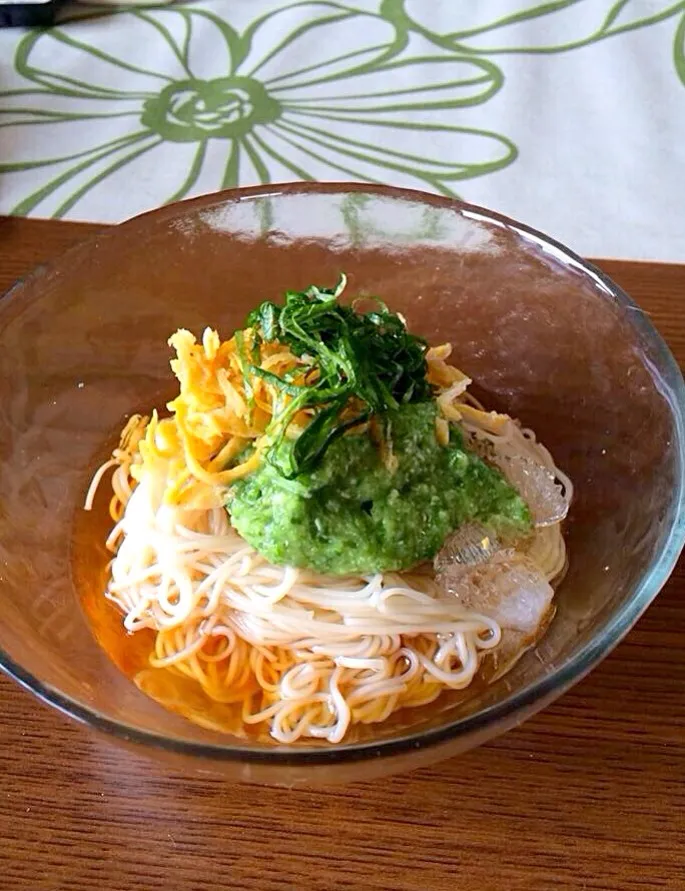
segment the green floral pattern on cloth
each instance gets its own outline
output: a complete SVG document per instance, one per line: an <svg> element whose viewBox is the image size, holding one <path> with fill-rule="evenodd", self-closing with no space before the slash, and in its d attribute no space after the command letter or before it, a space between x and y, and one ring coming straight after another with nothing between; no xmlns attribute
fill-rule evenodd
<svg viewBox="0 0 685 891"><path fill-rule="evenodd" d="M25 214L44 209L59 218L68 212L91 190L146 153L154 165L154 151L164 144L193 146L192 157L184 153L185 177L162 201L176 200L190 194L200 179L211 146L215 188L280 179L342 178L378 182L403 178L407 184L452 196L456 181L500 169L515 159L515 146L505 137L485 129L449 122L426 121L426 112L453 110L487 101L502 85L501 73L491 61L458 55L407 53L408 33L387 19L334 2L306 2L288 6L255 20L240 32L211 10L192 7L120 14L111 24L108 41L88 39L89 22L28 34L19 44L15 62L18 73L35 88L4 94L3 126L69 128L89 124L84 140L93 144L71 155L3 163L0 171L9 174L41 169L49 176L11 209L14 214ZM163 64L155 69L145 66L145 52L132 53L120 35L129 25L143 46L164 42ZM426 133L426 153L403 150L403 133ZM86 60L92 79L79 81L68 72L77 60ZM194 47L212 46L212 59L203 58ZM307 12L304 24L294 13ZM97 138L109 129L113 134L107 139ZM71 161L55 176L52 171ZM59 203L49 200L59 192Z"/></svg>
<svg viewBox="0 0 685 891"><path fill-rule="evenodd" d="M22 34L16 44L11 82L0 93L0 128L5 149L0 160L0 198L6 211L16 214L116 220L165 202L225 187L299 179L334 179L388 182L456 196L461 182L502 172L518 158L514 137L488 126L487 110L504 90L503 61L513 54L561 54L673 19L675 75L685 83L685 3L593 0L549 0L543 3L496 0L480 3L427 3L422 0L311 0L252 3L221 0L173 8L123 12L105 19L91 19Z"/></svg>
<svg viewBox="0 0 685 891"><path fill-rule="evenodd" d="M402 26L420 33L437 45L453 51L491 55L522 53L552 54L585 47L597 42L660 22L679 13L685 14L685 3L681 0L555 0L532 3L528 0L510 0L470 4L467 10L463 7L457 10L458 4L451 4L451 15L443 12L440 31L434 31L430 5L421 0L384 0L383 9ZM535 19L541 27L533 32L528 26Z"/></svg>

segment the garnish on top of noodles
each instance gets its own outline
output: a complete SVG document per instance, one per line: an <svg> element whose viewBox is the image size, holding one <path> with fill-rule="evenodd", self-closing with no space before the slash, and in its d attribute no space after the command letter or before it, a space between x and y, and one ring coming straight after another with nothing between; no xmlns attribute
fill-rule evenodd
<svg viewBox="0 0 685 891"><path fill-rule="evenodd" d="M103 474L113 466L110 512L115 522L106 544L113 553L106 596L123 613L122 632L152 631L155 641L146 666L134 675L135 683L153 698L205 726L241 733L262 727L281 744L309 738L340 742L351 727L382 722L400 709L433 702L443 691L467 688L490 653L488 676L505 671L540 634L554 613L552 582L562 574L567 556L561 526L572 496L572 485L534 434L506 415L484 411L466 391L471 380L447 362L450 345L432 347L407 331L404 320L377 301L366 313L339 303L345 277L336 288L288 292L282 305L264 301L228 341L207 328L199 344L190 332L180 329L170 339L180 394L169 404L170 418L132 416L111 459L97 471L85 502L89 509Z"/></svg>
<svg viewBox="0 0 685 891"><path fill-rule="evenodd" d="M242 537L270 561L337 575L407 569L434 556L450 531L470 520L483 523L508 540L524 538L533 528L529 508L499 470L468 449L458 428L447 421L459 411L446 401L465 388L469 379L445 362L447 347L430 350L423 339L409 333L402 318L379 303L365 313L338 302L345 279L333 290L312 287L303 292L287 292L283 306L266 301L249 315L247 327L222 344L215 331L207 330L200 345L188 331L178 331L169 341L178 353L171 365L180 382L180 395L168 406L175 416L175 424L153 418L140 449L143 462L169 461L167 501L205 504L225 498L232 523Z"/></svg>

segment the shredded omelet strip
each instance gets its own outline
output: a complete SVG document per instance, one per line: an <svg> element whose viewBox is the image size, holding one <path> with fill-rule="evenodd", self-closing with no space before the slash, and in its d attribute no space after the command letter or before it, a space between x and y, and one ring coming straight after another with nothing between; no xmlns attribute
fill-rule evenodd
<svg viewBox="0 0 685 891"><path fill-rule="evenodd" d="M226 486L256 470L270 441L267 431L274 416L283 411L293 397L258 374L245 374L245 358L265 371L281 377L288 373L295 384L311 382L312 369L282 344L260 342L256 348L252 329L244 329L240 348L235 336L223 342L215 330L206 328L199 343L191 332L181 329L171 336L168 344L177 352L170 365L179 382L179 395L167 405L172 417L160 420L155 412L147 424L131 467L131 476L139 481L145 467L163 468L167 482L163 499L169 504L183 504L204 509L221 503ZM494 413L485 413L458 400L471 382L461 371L445 362L452 352L450 343L427 350L427 379L438 391L437 401L442 415L436 424L436 438L444 443L449 435L445 420L460 420L465 415L470 419L482 414L493 428L497 428L499 417ZM297 413L290 424L295 435L309 423L312 413L306 409Z"/></svg>

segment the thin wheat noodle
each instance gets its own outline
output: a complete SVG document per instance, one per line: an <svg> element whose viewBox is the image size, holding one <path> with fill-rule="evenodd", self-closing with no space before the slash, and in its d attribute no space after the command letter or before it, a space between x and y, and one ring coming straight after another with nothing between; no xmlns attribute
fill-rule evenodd
<svg viewBox="0 0 685 891"><path fill-rule="evenodd" d="M116 522L106 542L113 554L107 597L122 611L126 630L152 629L157 635L150 665L195 679L213 701L239 705L243 725L267 724L272 738L285 744L307 737L340 743L352 724L381 722L399 708L430 703L445 689L461 690L472 684L484 655L498 646L503 632L492 618L462 607L457 599L441 591L431 577L417 573L378 573L367 577L325 578L300 569L270 564L233 531L219 493L206 487L232 478L232 472L204 471L196 454L186 465L197 479L179 472L173 450L173 430L153 415L152 421L135 415L126 427L119 450L96 472L86 497L86 507L92 507L98 485L113 466L111 513ZM465 390L471 381L443 361L450 352L439 348L429 353L429 368L445 388L437 400L445 417L460 424L466 437L503 468L514 457L524 458L550 471L568 502L574 487L533 434L506 416L486 413ZM566 550L559 522L538 528L522 548L547 580L558 578L566 565ZM178 409L178 440L189 456L192 450L192 424L215 424L207 415L186 413ZM217 376L217 391L236 416L244 409L242 397L227 377ZM277 352L265 358L264 367L280 368L293 357ZM264 384L256 404L272 405L277 396ZM171 479L177 493L191 485L194 497L168 497ZM210 359L221 347L207 336L202 348ZM147 456L143 474L135 457L138 446ZM196 349L186 340L178 349Z"/></svg>

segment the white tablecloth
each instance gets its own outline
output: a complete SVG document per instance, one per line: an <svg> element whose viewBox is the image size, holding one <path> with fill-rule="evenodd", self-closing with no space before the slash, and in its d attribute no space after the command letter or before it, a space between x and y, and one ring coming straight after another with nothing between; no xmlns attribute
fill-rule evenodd
<svg viewBox="0 0 685 891"><path fill-rule="evenodd" d="M505 212L548 232L583 254L685 261L685 2L617 0L442 0L204 0L198 3L71 20L46 31L6 30L0 32L0 213L114 222L168 201L230 186L305 179L383 182L458 196Z"/></svg>

